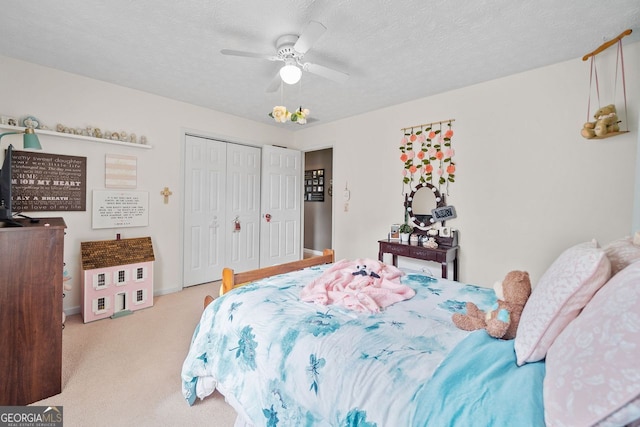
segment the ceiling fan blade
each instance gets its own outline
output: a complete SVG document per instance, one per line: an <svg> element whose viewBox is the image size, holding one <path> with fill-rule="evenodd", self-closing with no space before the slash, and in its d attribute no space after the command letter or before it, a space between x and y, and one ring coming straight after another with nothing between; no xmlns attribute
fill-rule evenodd
<svg viewBox="0 0 640 427"><path fill-rule="evenodd" d="M301 54L305 54L322 35L326 31L326 27L322 24L316 21L310 21L304 31L303 31L294 45L294 50Z"/></svg>
<svg viewBox="0 0 640 427"><path fill-rule="evenodd" d="M277 91L280 87L282 80L279 74L279 72L277 72L272 80L266 90L266 92L271 93Z"/></svg>
<svg viewBox="0 0 640 427"><path fill-rule="evenodd" d="M348 74L320 65L311 63L303 63L303 70L304 70L328 79L340 83L344 83L348 80L349 76Z"/></svg>
<svg viewBox="0 0 640 427"><path fill-rule="evenodd" d="M249 52L241 51L226 49L222 49L220 52L225 55L229 55L247 57L255 58L264 59L272 61L277 61L281 59L276 56L265 54Z"/></svg>

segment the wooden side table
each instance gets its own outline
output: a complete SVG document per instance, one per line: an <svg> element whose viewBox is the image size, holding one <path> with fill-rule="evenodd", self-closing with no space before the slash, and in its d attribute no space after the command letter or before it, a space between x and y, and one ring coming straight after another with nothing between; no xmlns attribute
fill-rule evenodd
<svg viewBox="0 0 640 427"><path fill-rule="evenodd" d="M397 260L398 256L402 256L417 259L428 261L439 262L442 267L442 278L448 278L448 264L453 262L453 280L458 281L458 254L459 246L440 246L437 248L430 248L419 246L415 243L386 240L379 240L379 251L378 258L382 263L385 253L392 254L393 265L397 267Z"/></svg>

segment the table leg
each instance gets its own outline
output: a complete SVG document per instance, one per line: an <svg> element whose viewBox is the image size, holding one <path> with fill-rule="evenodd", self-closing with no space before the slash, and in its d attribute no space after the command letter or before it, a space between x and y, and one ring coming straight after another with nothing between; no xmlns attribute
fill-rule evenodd
<svg viewBox="0 0 640 427"><path fill-rule="evenodd" d="M454 267L453 275L454 281L458 281L458 258L456 257L453 262L453 269Z"/></svg>
<svg viewBox="0 0 640 427"><path fill-rule="evenodd" d="M442 270L442 278L447 279L448 271L448 266L447 262L443 262L442 264L441 262Z"/></svg>

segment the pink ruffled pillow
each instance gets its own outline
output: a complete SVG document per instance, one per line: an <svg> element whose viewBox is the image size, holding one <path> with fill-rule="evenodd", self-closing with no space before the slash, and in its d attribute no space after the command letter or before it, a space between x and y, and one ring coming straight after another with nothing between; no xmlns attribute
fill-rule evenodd
<svg viewBox="0 0 640 427"><path fill-rule="evenodd" d="M623 238L614 241L605 246L604 249L611 263L611 274L614 275L625 268L632 263L640 260L640 246L635 244L631 236Z"/></svg>
<svg viewBox="0 0 640 427"><path fill-rule="evenodd" d="M590 301L579 316L565 328L549 349L546 359L546 372L543 388L546 425L551 426L591 426L597 423L623 425L640 418L640 365L637 360L640 353L640 263L634 263L612 278Z"/></svg>
<svg viewBox="0 0 640 427"><path fill-rule="evenodd" d="M594 241L573 246L562 253L543 275L535 287L522 313L516 335L514 346L518 365L543 360L548 349L558 335L579 313L595 293L610 278L610 262L602 249L597 247L597 242Z"/></svg>

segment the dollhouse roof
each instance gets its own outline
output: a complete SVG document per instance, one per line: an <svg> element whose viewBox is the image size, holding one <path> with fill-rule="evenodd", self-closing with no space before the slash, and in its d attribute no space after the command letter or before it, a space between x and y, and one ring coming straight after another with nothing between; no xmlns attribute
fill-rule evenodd
<svg viewBox="0 0 640 427"><path fill-rule="evenodd" d="M113 240L99 241L81 242L81 248L82 266L83 270L88 270L153 261L155 260L151 237L142 237L136 238Z"/></svg>

